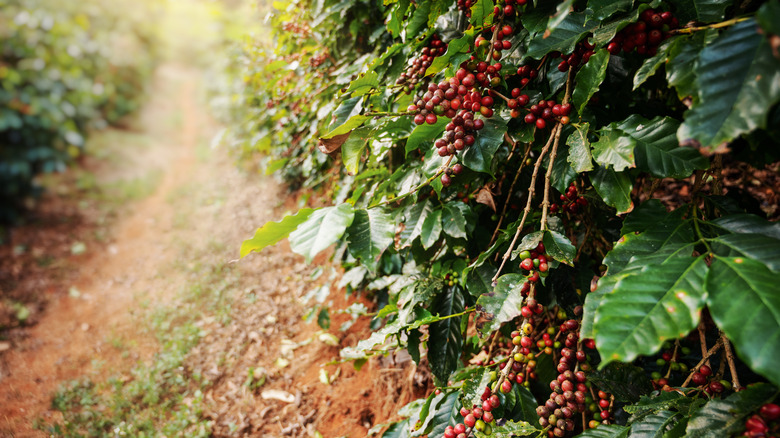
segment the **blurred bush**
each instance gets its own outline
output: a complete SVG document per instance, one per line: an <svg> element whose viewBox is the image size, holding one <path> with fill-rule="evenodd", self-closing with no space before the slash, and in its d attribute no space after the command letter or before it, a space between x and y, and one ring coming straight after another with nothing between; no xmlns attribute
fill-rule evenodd
<svg viewBox="0 0 780 438"><path fill-rule="evenodd" d="M60 0L0 0L0 222L12 222L17 219L19 208L25 198L36 195L40 190L35 183L35 175L63 169L67 163L82 153L89 130L119 123L122 118L139 108L158 56L156 20L163 5L157 0L126 2L119 0L81 0L77 2L64 2Z"/></svg>

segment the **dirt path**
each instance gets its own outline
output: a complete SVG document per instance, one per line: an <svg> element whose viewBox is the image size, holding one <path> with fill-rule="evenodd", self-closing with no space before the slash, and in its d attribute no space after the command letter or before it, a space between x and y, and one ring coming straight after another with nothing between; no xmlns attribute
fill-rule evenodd
<svg viewBox="0 0 780 438"><path fill-rule="evenodd" d="M93 165L98 188L130 180L152 185L142 198L113 201L117 217L104 240L91 240L86 255L65 255L73 275L51 279L52 290L59 290L33 327L16 329L10 349L0 354L0 436L44 436L57 431L52 425L70 425L74 431L93 436L135 425L165 435L260 436L366 436L367 430L392 418L399 407L426 393L430 378L406 357L372 360L357 373L350 364L322 366L338 356L339 349L367 336L368 320L363 318L344 331L338 328L352 317L337 312L350 304L337 286L339 273L327 266L316 270L282 244L235 263L240 244L258 226L298 207L275 182L241 173L224 150L209 147L219 128L208 115L199 71L167 64L159 69L151 99L139 118L135 133L108 137L114 159ZM323 337L318 325L301 321L311 305L301 298L320 285L332 290L321 304L331 308L331 337ZM90 382L86 393L77 393L64 408L54 409L51 399L59 387L77 379ZM164 395L158 400L141 402L138 393L159 391ZM170 420L177 413L187 419ZM71 203L85 202L77 196Z"/></svg>

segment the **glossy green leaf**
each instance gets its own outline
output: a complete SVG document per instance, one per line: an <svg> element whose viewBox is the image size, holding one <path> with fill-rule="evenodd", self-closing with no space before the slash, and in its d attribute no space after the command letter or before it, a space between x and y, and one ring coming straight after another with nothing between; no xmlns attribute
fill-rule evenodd
<svg viewBox="0 0 780 438"><path fill-rule="evenodd" d="M258 252L266 247L273 245L285 238L309 217L315 210L309 208L305 208L300 210L293 215L288 215L278 222L268 222L256 230L255 235L250 239L243 241L240 251L240 257L244 257L254 250Z"/></svg>
<svg viewBox="0 0 780 438"><path fill-rule="evenodd" d="M289 235L289 240L292 251L305 257L308 263L317 254L339 241L353 221L354 217L353 207L349 204L341 204L337 206L323 208L315 211Z"/></svg>
<svg viewBox="0 0 780 438"><path fill-rule="evenodd" d="M609 275L599 278L596 290L588 293L585 298L583 306L583 316L580 329L580 336L583 338L595 339L594 323L597 311L599 307L604 300L606 295L611 292L622 276L618 275Z"/></svg>
<svg viewBox="0 0 780 438"><path fill-rule="evenodd" d="M598 141L592 143L594 159L603 167L609 167L618 172L622 171L627 168L631 168L635 167L634 152L636 141L633 137L627 135L613 124L613 125L601 131Z"/></svg>
<svg viewBox="0 0 780 438"><path fill-rule="evenodd" d="M492 117L485 120L484 128L477 133L475 143L471 146L467 147L462 156L462 161L463 165L474 171L492 174L492 164L495 157L495 153L504 141L504 135L507 130L507 121L497 114Z"/></svg>
<svg viewBox="0 0 780 438"><path fill-rule="evenodd" d="M611 424L605 425L602 424L593 429L589 429L576 436L579 438L628 438L630 431L629 427Z"/></svg>
<svg viewBox="0 0 780 438"><path fill-rule="evenodd" d="M593 30L592 44L598 47L604 46L616 35L618 31L625 27L629 24L637 21L642 7L633 9L633 11L626 15L622 15L606 23L601 24L600 26Z"/></svg>
<svg viewBox="0 0 780 438"><path fill-rule="evenodd" d="M732 233L747 234L757 233L766 235L775 239L780 239L780 223L776 222L770 222L757 216L749 214L735 214L716 218L708 223L726 230Z"/></svg>
<svg viewBox="0 0 780 438"><path fill-rule="evenodd" d="M558 51L562 53L571 53L576 45L585 35L596 27L595 23L586 23L587 17L585 13L570 13L566 17L550 35L545 38L533 38L530 43L526 56L535 59L540 59L546 54L554 51Z"/></svg>
<svg viewBox="0 0 780 438"><path fill-rule="evenodd" d="M432 428L430 434L427 436L443 436L445 430L447 426L453 426L462 418L459 413L460 405L457 391L448 393L442 401L436 408L434 418L431 422Z"/></svg>
<svg viewBox="0 0 780 438"><path fill-rule="evenodd" d="M426 123L416 126L408 138L406 143L405 150L407 154L419 148L434 148L433 144L441 135L444 131L447 124L451 120L444 117L439 117L436 123L432 125Z"/></svg>
<svg viewBox="0 0 780 438"><path fill-rule="evenodd" d="M576 249L567 237L558 232L547 230L544 234L543 241L547 254L555 260L568 265L573 266L574 258L576 254Z"/></svg>
<svg viewBox="0 0 780 438"><path fill-rule="evenodd" d="M432 211L429 215L428 214L423 222L420 236L423 247L427 249L434 245L438 241L442 231L442 209L437 209Z"/></svg>
<svg viewBox="0 0 780 438"><path fill-rule="evenodd" d="M709 160L701 155L698 150L690 147L680 147L677 141L676 132L680 125L677 121L668 117L649 120L637 115L632 115L619 124L618 128L635 141L634 152L637 167L650 173L657 178L685 178L691 175L696 169L707 169L709 165Z"/></svg>
<svg viewBox="0 0 780 438"><path fill-rule="evenodd" d="M593 164L590 143L587 137L589 127L589 123L583 123L575 126L576 130L570 134L565 143L569 146L569 151L567 160L573 169L579 173L593 170Z"/></svg>
<svg viewBox="0 0 780 438"><path fill-rule="evenodd" d="M721 21L724 17L726 8L730 7L733 2L721 0L670 0L670 3L674 5L677 9L676 13L681 23L693 20L703 23L711 23Z"/></svg>
<svg viewBox="0 0 780 438"><path fill-rule="evenodd" d="M780 273L770 271L764 264L749 258L717 256L713 262L707 280L707 288L709 295L707 302L713 319L717 325L735 345L738 355L751 369L765 377L774 384L780 384L780 369L777 365L777 359L780 355L780 296L777 292L777 288L780 283Z"/></svg>
<svg viewBox="0 0 780 438"><path fill-rule="evenodd" d="M342 156L342 160L347 171L352 174L358 173L361 160L367 144L368 139L374 130L364 127L353 130L348 139L341 145Z"/></svg>
<svg viewBox="0 0 780 438"><path fill-rule="evenodd" d="M426 218L433 210L433 206L430 200L426 200L407 207L405 214L404 228L400 235L402 244L403 246L410 245L415 238L421 235L424 222Z"/></svg>
<svg viewBox="0 0 780 438"><path fill-rule="evenodd" d="M557 152L557 156L553 166L553 169L550 177L552 186L561 193L564 193L570 184L577 178L578 174L570 165L568 161L563 158L569 156L569 147L565 144L560 144ZM549 165L549 157L545 157L544 166L546 169Z"/></svg>
<svg viewBox="0 0 780 438"><path fill-rule="evenodd" d="M698 101L698 89L696 84L698 60L702 49L718 32L712 31L698 32L691 36L684 36L678 37L678 41L670 51L669 57L669 61L666 65L666 76L668 84L677 90L677 95L681 100L689 96Z"/></svg>
<svg viewBox="0 0 780 438"><path fill-rule="evenodd" d="M690 143L707 148L714 148L754 129L766 127L768 111L780 98L780 61L774 57L768 41L758 33L756 22L752 19L734 25L701 52L697 69L699 93L699 100L685 115L685 120L677 133L681 144Z"/></svg>
<svg viewBox="0 0 780 438"><path fill-rule="evenodd" d="M410 427L411 429L410 421L407 419L402 421L394 423L382 434L381 438L411 438Z"/></svg>
<svg viewBox="0 0 780 438"><path fill-rule="evenodd" d="M552 32L567 18L571 11L574 1L575 0L565 0L558 4L556 10L555 14L551 16L549 22L548 20L547 29Z"/></svg>
<svg viewBox="0 0 780 438"><path fill-rule="evenodd" d="M328 133L324 135L320 138L328 139L338 135L343 135L362 125L366 121L371 117L359 115L363 109L362 103L363 97L359 96L347 99L340 104L333 114L333 119L329 127Z"/></svg>
<svg viewBox="0 0 780 438"><path fill-rule="evenodd" d="M415 38L419 35L421 30L428 24L429 17L434 0L423 0L423 1L416 3L416 7L407 22L406 31L406 35L407 39Z"/></svg>
<svg viewBox="0 0 780 438"><path fill-rule="evenodd" d="M713 254L714 253L720 256L733 257L741 256L750 258L763 264L772 271L776 272L780 272L780 239L776 239L765 235L756 233L757 234L737 234L723 235L716 238L711 241Z"/></svg>
<svg viewBox="0 0 780 438"><path fill-rule="evenodd" d="M471 12L470 23L476 26L491 25L493 20L494 4L493 0L477 0L471 8Z"/></svg>
<svg viewBox="0 0 780 438"><path fill-rule="evenodd" d="M633 4L633 0L590 0L587 4L588 9L591 13L591 18L597 21L602 21L610 17L616 13L630 10Z"/></svg>
<svg viewBox="0 0 780 438"><path fill-rule="evenodd" d="M428 357L433 375L441 382L446 382L452 372L458 367L463 339L460 327L460 318L448 318L429 325ZM444 288L432 305L435 312L441 317L463 312L464 306L464 298L463 289L458 286ZM458 396L453 396L456 401Z"/></svg>
<svg viewBox="0 0 780 438"><path fill-rule="evenodd" d="M500 426L494 427L490 435L485 434L475 430L475 436L479 438L487 438L491 437L498 438L505 438L529 436L539 434L540 430L533 426L527 422L517 422L510 420Z"/></svg>
<svg viewBox="0 0 780 438"><path fill-rule="evenodd" d="M618 214L630 212L633 208L633 203L631 199L632 181L627 172L618 172L610 168L599 167L589 174L592 183L596 191L602 198L606 204L616 208Z"/></svg>
<svg viewBox="0 0 780 438"><path fill-rule="evenodd" d="M660 220L669 216L665 206L657 199L651 199L641 204L630 213L626 217L621 228L621 235L625 235L629 233L640 233L648 230L653 227L657 226Z"/></svg>
<svg viewBox="0 0 780 438"><path fill-rule="evenodd" d="M659 46L655 55L645 60L636 73L633 80L633 90L635 90L655 74L658 68L667 62L669 52L674 45L683 40L679 36L678 38L667 40Z"/></svg>
<svg viewBox="0 0 780 438"><path fill-rule="evenodd" d="M360 74L358 78L352 81L344 94L351 93L352 97L362 96L379 86L379 75L373 71L367 71L369 72Z"/></svg>
<svg viewBox="0 0 780 438"><path fill-rule="evenodd" d="M395 225L390 215L376 208L368 210L356 210L354 219L347 231L347 235L348 249L353 256L362 260L363 264L373 271L376 271L376 261L387 248L392 245L395 233Z"/></svg>
<svg viewBox="0 0 780 438"><path fill-rule="evenodd" d="M459 203L448 203L444 205L441 220L444 233L455 238L467 238L466 229L467 220L464 213L465 207L462 203L458 202Z"/></svg>
<svg viewBox="0 0 780 438"><path fill-rule="evenodd" d="M394 5L391 10L387 24L387 28L389 33L396 37L400 36L402 28L402 23L411 3L410 0L398 0Z"/></svg>
<svg viewBox="0 0 780 438"><path fill-rule="evenodd" d="M660 412L649 415L631 424L631 429L630 436L636 438L664 438L665 433L677 423L680 419L680 415L672 411L660 411Z"/></svg>
<svg viewBox="0 0 780 438"><path fill-rule="evenodd" d="M724 399L713 399L707 402L702 408L695 412L689 421L685 437L690 438L721 438L725 436L735 436L744 430L747 418L755 412L762 405L772 401L778 394L777 388L763 383L757 383L741 391L733 394Z"/></svg>
<svg viewBox="0 0 780 438"><path fill-rule="evenodd" d="M770 0L763 4L759 9L756 16L757 22L765 32L776 35L780 35L780 1L776 0Z"/></svg>
<svg viewBox="0 0 780 438"><path fill-rule="evenodd" d="M465 381L460 392L460 401L463 406L481 405L482 402L481 397L486 387L489 387L492 382L491 375L492 370L488 368L479 368L477 372Z"/></svg>
<svg viewBox="0 0 780 438"><path fill-rule="evenodd" d="M572 97L573 104L579 115L582 114L583 109L590 99L599 89L606 76L607 67L609 63L610 53L605 49L600 49L594 54L584 66L580 68L575 77L575 85Z"/></svg>
<svg viewBox="0 0 780 438"><path fill-rule="evenodd" d="M694 258L673 258L660 265L650 265L621 279L610 293L605 296L597 311L594 326L596 344L603 359L602 365L614 360L630 362L640 355L649 355L655 353L667 339L674 339L684 336L697 326L706 295L704 283L707 272L707 265L702 257Z"/></svg>
<svg viewBox="0 0 780 438"><path fill-rule="evenodd" d="M477 301L477 308L481 315L487 319L481 327L477 327L480 332L484 334L488 334L499 328L502 323L509 321L520 315L520 310L522 306L523 298L520 290L522 285L525 281L525 277L519 274L507 274L500 277L499 278L493 292L490 292L479 297Z"/></svg>

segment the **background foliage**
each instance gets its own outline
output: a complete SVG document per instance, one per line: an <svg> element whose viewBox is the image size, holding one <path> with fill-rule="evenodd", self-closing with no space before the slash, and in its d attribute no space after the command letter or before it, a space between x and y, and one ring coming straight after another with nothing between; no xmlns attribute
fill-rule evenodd
<svg viewBox="0 0 780 438"><path fill-rule="evenodd" d="M83 150L88 130L120 122L122 117L138 109L157 57L157 47L154 12L162 4L149 1L136 2L133 8L128 8L115 1L64 2L45 0L3 0L0 5L0 119L0 221L12 221L17 218L18 208L25 197L36 193L35 176L40 173L60 170Z"/></svg>

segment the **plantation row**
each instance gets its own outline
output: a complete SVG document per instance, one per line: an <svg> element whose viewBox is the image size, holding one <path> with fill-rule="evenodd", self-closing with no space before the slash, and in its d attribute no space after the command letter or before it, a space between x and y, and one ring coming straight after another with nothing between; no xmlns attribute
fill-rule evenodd
<svg viewBox="0 0 780 438"><path fill-rule="evenodd" d="M50 0L0 0L0 136L0 222L14 222L25 199L40 192L35 180L36 175L63 169L69 162L82 153L88 131L115 123L138 108L155 63L157 45L153 18L155 5L151 2L137 2L132 9L120 6L122 2L93 0L70 2Z"/></svg>
<svg viewBox="0 0 780 438"><path fill-rule="evenodd" d="M780 3L685 0L656 1L396 0L328 0L320 2L295 1L276 11L275 47L248 42L239 61L244 88L233 133L236 152L248 160L260 153L265 170L279 172L292 186L315 189L317 205L263 226L241 248L242 257L288 237L292 249L309 259L336 243L333 257L346 271L337 287L370 293L377 303L374 314L355 304L349 312L372 317L378 329L369 338L341 351L342 359L360 366L373 356L406 348L416 363L429 365L438 389L399 412L400 420L383 433L385 437L580 436L586 437L778 436L780 409L776 401L780 379L780 228L745 187L729 185L723 175L738 167L748 175L778 160L780 133ZM321 325L328 326L328 308L314 309Z"/></svg>

